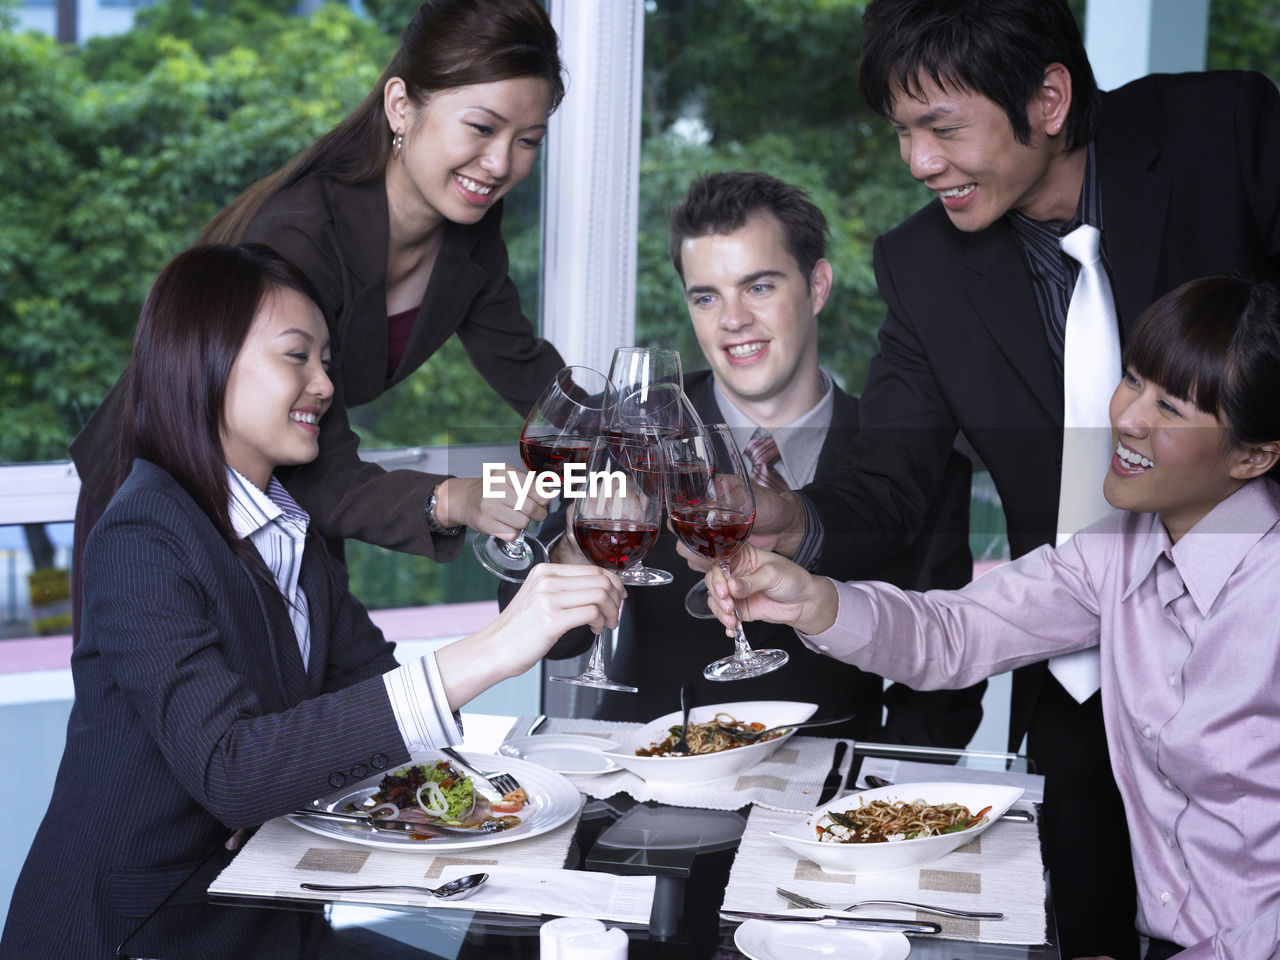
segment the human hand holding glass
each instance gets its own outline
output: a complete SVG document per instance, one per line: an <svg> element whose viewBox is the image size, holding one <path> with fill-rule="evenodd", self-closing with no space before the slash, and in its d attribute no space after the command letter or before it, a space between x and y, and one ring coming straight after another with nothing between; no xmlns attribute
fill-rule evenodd
<svg viewBox="0 0 1280 960"><path fill-rule="evenodd" d="M678 537L688 550L715 562L727 578L728 561L749 537L754 521L754 498L749 473L726 425L714 424L692 432L689 436L662 440L666 505ZM712 680L735 680L760 675L784 666L789 655L781 649L752 650L745 638L740 619L734 616L735 653L706 666L703 675Z"/></svg>
<svg viewBox="0 0 1280 960"><path fill-rule="evenodd" d="M602 435L592 445L587 464L587 496L574 502L573 536L580 550L597 566L617 572L625 585L649 585L651 581L645 576L635 577L635 567L656 541L659 535L662 507L662 496L652 496L638 480L635 465L647 453L646 441ZM587 669L576 677L552 676L551 680L624 692L637 692L637 688L609 680L603 665L604 644L612 642L612 630L604 629L595 639Z"/></svg>
<svg viewBox="0 0 1280 960"><path fill-rule="evenodd" d="M585 366L568 366L559 371L532 408L523 425L520 440L521 457L526 469L536 472L551 471L562 473L570 463L585 464L592 441L601 431L603 409L612 404L612 387L601 373ZM510 582L523 582L532 566L547 561L547 550L536 538L526 539L523 530L513 541L504 541L491 535L476 536L473 545L475 554L487 571Z"/></svg>

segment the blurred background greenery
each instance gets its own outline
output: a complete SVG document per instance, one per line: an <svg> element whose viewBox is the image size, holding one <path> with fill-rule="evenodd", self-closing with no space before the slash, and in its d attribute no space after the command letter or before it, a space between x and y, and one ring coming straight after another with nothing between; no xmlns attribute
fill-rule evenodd
<svg viewBox="0 0 1280 960"><path fill-rule="evenodd" d="M0 380L0 463L66 459L66 446L123 369L140 304L155 273L232 197L324 133L367 92L396 45L399 30L416 5L406 0L364 0L364 15L331 3L300 19L283 0L163 0L139 11L133 30L71 46L14 28L13 0L0 0ZM762 169L806 188L831 221L836 287L821 324L822 361L848 391L859 391L882 314L870 266L873 239L929 199L901 165L888 127L860 104L856 82L862 0L649 0L646 7L636 341L646 345L678 345L690 369L702 365L666 249L665 213L696 174L719 169ZM353 416L369 448L455 444L516 436L520 420L479 380L454 339L405 384ZM373 607L493 597L494 584L467 557L445 566L352 544L349 559L357 592ZM1280 5L1271 0L1212 0L1208 67L1250 67L1280 77ZM509 195L505 224L513 272L528 315L536 315L541 197L527 185Z"/></svg>

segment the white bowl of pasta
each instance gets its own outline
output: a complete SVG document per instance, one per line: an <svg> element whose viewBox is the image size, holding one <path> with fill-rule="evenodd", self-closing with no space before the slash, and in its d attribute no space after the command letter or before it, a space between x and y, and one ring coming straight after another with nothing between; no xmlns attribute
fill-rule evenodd
<svg viewBox="0 0 1280 960"><path fill-rule="evenodd" d="M964 782L914 782L868 790L839 798L814 811L796 825L770 834L794 852L818 864L824 872L842 874L899 870L925 865L973 841L997 821L1024 792L1022 787Z"/></svg>
<svg viewBox="0 0 1280 960"><path fill-rule="evenodd" d="M734 776L768 757L793 734L788 730L761 741L745 744L711 730L712 725L733 721L759 730L808 720L817 709L817 704L788 701L743 701L695 707L690 711L691 753L687 755L665 754L660 747L672 736L671 728L681 725L681 711L675 711L657 718L623 741L617 750L605 754L621 766L651 783L682 785L699 784ZM637 755L637 751L654 753L646 756Z"/></svg>

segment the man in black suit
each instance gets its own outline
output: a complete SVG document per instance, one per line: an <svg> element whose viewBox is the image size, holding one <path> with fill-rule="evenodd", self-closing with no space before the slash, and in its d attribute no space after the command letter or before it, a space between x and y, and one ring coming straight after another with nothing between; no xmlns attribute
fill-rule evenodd
<svg viewBox="0 0 1280 960"><path fill-rule="evenodd" d="M874 548L909 536L935 498L949 448L960 430L990 471L1002 501L1014 557L1056 538L1060 484L1100 484L1105 468L1063 478L1064 326L1079 268L1058 248L1059 239L1083 223L1098 228L1121 340L1145 307L1178 284L1204 274L1280 274L1280 101L1273 83L1258 74L1231 72L1147 77L1105 94L1098 92L1076 23L1065 0L876 0L865 10L860 81L864 100L892 124L910 172L938 197L876 242L876 280L888 309L861 402L862 429L842 471L795 496L760 497L756 529L762 544L794 556L802 537L820 544L814 569L846 580L873 577ZM1026 732L1028 749L1046 777L1045 855L1053 877L1062 956L1136 957L1135 904L1123 812L1110 774L1097 692L1078 704L1043 663L1015 673L1009 744L1017 750Z"/></svg>
<svg viewBox="0 0 1280 960"><path fill-rule="evenodd" d="M671 216L670 248L700 347L711 369L685 374L685 391L704 422L728 422L740 447L748 448L759 430L769 434L778 451L773 482L795 487L836 470L857 428L858 400L842 391L818 364L818 318L832 287L832 266L825 257L827 226L823 213L797 188L762 173L728 172L698 178ZM787 649L791 661L777 672L728 684L703 679L702 667L732 650L717 621L692 619L684 608L684 595L699 579L675 553L675 536L665 530L644 563L676 574L673 585L630 588L622 613L626 624L609 670L611 678L638 687L639 694L602 693L596 717L642 722L679 707L679 689L686 680L695 680L695 702L761 699L792 699L818 703L820 716L857 711L852 723L814 730L814 734L957 747L965 747L980 721L984 682L966 690L919 693L897 684L884 692L883 679L808 651L791 629L763 623L749 628L752 645ZM958 452L949 457L942 489L928 521L929 535L918 537L903 554L880 562L879 577L906 587L957 587L969 582L973 565L967 545L970 463ZM584 653L592 638L581 630L562 639L549 655L552 659ZM565 535L553 549L553 560L583 562L575 544ZM541 534L549 539L558 529L549 524ZM888 723L882 724L882 708L888 705Z"/></svg>

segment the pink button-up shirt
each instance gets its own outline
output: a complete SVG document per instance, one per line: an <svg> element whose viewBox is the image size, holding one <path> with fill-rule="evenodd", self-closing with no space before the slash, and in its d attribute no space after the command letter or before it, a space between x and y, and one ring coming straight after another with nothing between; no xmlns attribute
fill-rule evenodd
<svg viewBox="0 0 1280 960"><path fill-rule="evenodd" d="M1180 958L1280 959L1280 484L1256 479L1222 502L1174 546L1156 515L1127 513L1102 520L1055 549L1047 546L989 572L960 591L905 592L883 583L837 584L840 604L836 623L821 635L801 637L810 647L866 670L921 689L956 687L1054 655L1100 645L1103 706L1112 764L1127 812L1138 885L1140 931L1189 947ZM1081 830L1088 830L1088 810L1078 811Z"/></svg>

